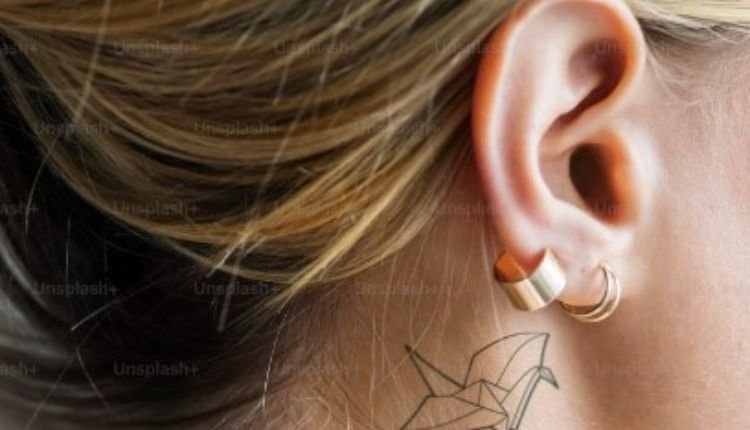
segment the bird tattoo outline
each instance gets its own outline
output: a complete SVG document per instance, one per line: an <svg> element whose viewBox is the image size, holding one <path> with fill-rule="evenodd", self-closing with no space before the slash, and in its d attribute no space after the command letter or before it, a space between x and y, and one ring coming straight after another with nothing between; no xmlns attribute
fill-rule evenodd
<svg viewBox="0 0 750 430"><path fill-rule="evenodd" d="M406 349L413 363L430 392L421 402L416 410L406 421L400 430L519 430L533 394L539 382L544 380L559 390L559 385L553 373L544 363L549 333L518 333L501 338L487 345L472 355L464 378L460 380L451 377L427 360L415 350L406 344ZM496 356L506 356L509 350L513 352L505 363L497 363Z"/></svg>

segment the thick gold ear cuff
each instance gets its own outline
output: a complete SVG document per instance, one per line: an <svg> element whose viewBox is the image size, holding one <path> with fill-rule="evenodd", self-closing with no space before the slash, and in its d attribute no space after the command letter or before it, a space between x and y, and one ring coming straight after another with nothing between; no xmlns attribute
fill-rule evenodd
<svg viewBox="0 0 750 430"><path fill-rule="evenodd" d="M553 253L550 249L546 249L541 261L529 276L525 272L508 253L503 253L497 260L495 264L495 275L507 294L511 302L517 309L525 311L534 311L545 307L557 299L566 286L566 278L564 273ZM603 271L606 283L604 293L601 300L597 303L589 306L576 306L560 303L564 310L572 317L580 321L589 323L602 321L611 315L616 309L621 299L621 287L618 279L610 267L604 263L599 266Z"/></svg>
<svg viewBox="0 0 750 430"><path fill-rule="evenodd" d="M541 261L533 272L528 276L508 253L503 253L495 263L495 275L500 282L514 306L518 309L526 311L534 311L545 307L557 299L566 286L566 278L555 257L551 250L546 249Z"/></svg>

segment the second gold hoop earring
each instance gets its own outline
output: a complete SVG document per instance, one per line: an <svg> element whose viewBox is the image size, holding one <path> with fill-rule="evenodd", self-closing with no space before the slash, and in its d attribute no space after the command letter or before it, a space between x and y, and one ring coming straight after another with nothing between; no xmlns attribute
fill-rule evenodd
<svg viewBox="0 0 750 430"><path fill-rule="evenodd" d="M604 274L605 278L605 291L601 299L596 305L590 306L575 306L566 304L561 302L560 304L565 311L572 317L582 322L591 323L599 322L607 318L612 315L618 306L621 298L621 289L620 282L611 268L605 264L601 264L600 267Z"/></svg>

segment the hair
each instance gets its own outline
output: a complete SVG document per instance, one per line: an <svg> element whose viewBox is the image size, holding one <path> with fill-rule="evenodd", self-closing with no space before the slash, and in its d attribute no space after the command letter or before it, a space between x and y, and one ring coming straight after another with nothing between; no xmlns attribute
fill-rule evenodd
<svg viewBox="0 0 750 430"><path fill-rule="evenodd" d="M0 68L2 113L0 155L0 248L4 323L0 324L0 394L29 426L44 421L44 428L119 428L234 426L237 421L221 419L246 406L243 428L266 428L269 424L257 412L267 393L271 363L300 348L310 354L326 325L320 310L323 287L361 272L400 250L427 225L468 154L470 104L475 66L483 41L518 2L509 0L388 0L311 2L302 0L47 1L5 0L0 6ZM750 9L745 1L704 1L633 0L629 2L650 40L696 47L750 21ZM307 330L280 330L304 316Z"/></svg>

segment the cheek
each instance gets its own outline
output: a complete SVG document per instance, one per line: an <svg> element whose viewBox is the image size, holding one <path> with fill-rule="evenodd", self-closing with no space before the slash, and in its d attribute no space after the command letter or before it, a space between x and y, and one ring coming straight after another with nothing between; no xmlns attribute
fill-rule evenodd
<svg viewBox="0 0 750 430"><path fill-rule="evenodd" d="M731 159L727 164L727 168L723 173L726 177L729 194L723 204L732 206L740 219L738 220L750 225L750 136L750 119L749 117L747 132L742 136L736 136L736 145L732 145Z"/></svg>
<svg viewBox="0 0 750 430"><path fill-rule="evenodd" d="M749 349L745 328L750 326L750 229L750 180L745 173L750 167L750 158L737 148L746 145L728 135L722 140L706 139L706 134L697 133L684 143L664 141L672 149L663 157L667 172L660 186L657 213L663 214L649 222L638 246L643 256L640 291L628 307L635 321L627 330L645 344L643 359L650 363L648 368L662 384L659 388L665 397L682 399L684 408L694 407L705 410L701 403L710 400L721 407L721 399L743 399L750 393L744 382L750 372Z"/></svg>

